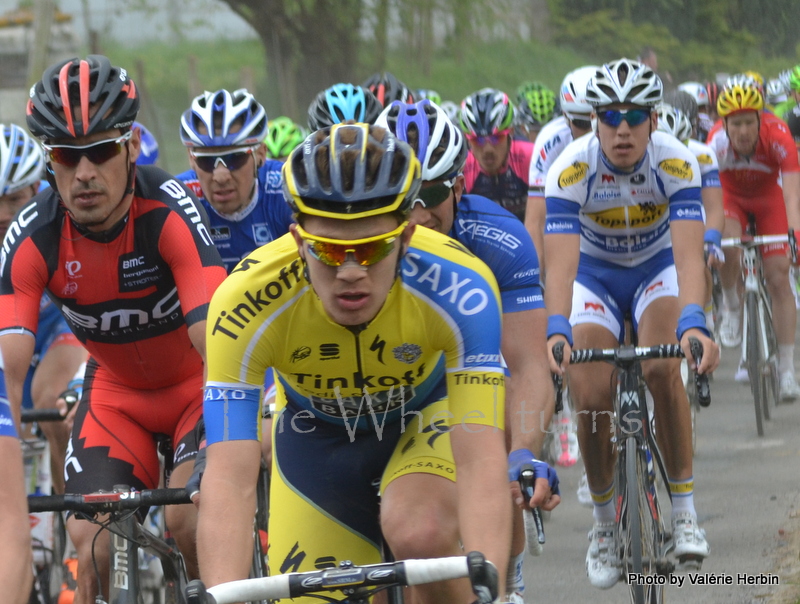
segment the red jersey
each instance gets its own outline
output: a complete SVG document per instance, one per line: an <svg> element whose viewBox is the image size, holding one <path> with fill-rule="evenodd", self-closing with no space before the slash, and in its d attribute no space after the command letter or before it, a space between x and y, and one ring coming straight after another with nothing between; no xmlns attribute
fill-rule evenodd
<svg viewBox="0 0 800 604"><path fill-rule="evenodd" d="M134 389L156 389L177 383L202 370L202 360L189 339L188 326L205 319L209 300L227 274L209 233L205 213L193 194L181 183L159 168L138 166L133 201L127 216L109 231L97 234L80 229L70 218L54 190L45 190L20 211L7 233L0 256L0 333L35 333L41 296L45 291L61 311L71 329L95 360L123 384Z"/></svg>
<svg viewBox="0 0 800 604"><path fill-rule="evenodd" d="M743 157L733 151L721 119L716 123L709 134L708 144L716 153L719 163L720 179L724 194L755 200L772 199L783 199L779 178L781 171L786 173L800 171L797 149L792 136L785 122L771 113L763 112L761 118L759 137L755 152L751 157Z"/></svg>
<svg viewBox="0 0 800 604"><path fill-rule="evenodd" d="M482 171L478 162L470 150L463 172L466 180L465 186L467 193L486 197L496 202L523 221L524 219L529 188L530 165L533 152L533 143L512 139L508 157L504 166L497 175L491 176Z"/></svg>

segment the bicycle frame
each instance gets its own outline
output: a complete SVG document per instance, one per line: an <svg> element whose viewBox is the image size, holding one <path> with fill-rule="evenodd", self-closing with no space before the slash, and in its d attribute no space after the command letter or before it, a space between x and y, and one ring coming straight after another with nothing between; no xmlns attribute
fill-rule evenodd
<svg viewBox="0 0 800 604"><path fill-rule="evenodd" d="M758 249L761 245L791 242L788 235L751 236L746 235L740 238L722 240L722 247L736 247L741 249L741 264L744 287L744 309L742 325L742 344L743 356L747 367L754 399L757 432L758 436L764 436L763 419L770 419L770 397L776 405L778 401L778 389L777 345L772 319L772 312L769 295L763 281L761 256Z"/></svg>
<svg viewBox="0 0 800 604"><path fill-rule="evenodd" d="M743 250L741 262L745 293L755 293L758 298L765 302L770 299L766 291L761 276L761 263L759 255L755 246L746 246ZM767 331L764 325L759 325L758 333L759 337L758 347L766 360L770 353L770 344ZM742 345L744 351L748 351L748 331L747 327L748 315L745 312L742 329L743 337ZM771 323L772 313L770 304L765 303L766 317ZM759 316L763 323L761 312Z"/></svg>
<svg viewBox="0 0 800 604"><path fill-rule="evenodd" d="M183 571L183 560L170 537L162 539L142 527L133 513L125 513L123 518L112 521L108 526L110 537L110 563L109 604L139 604L141 590L139 566L139 550L142 549L155 556L160 560L164 575L165 589L165 604L179 604L185 601L183 596L186 585L185 573Z"/></svg>
<svg viewBox="0 0 800 604"><path fill-rule="evenodd" d="M29 497L28 502L30 511L74 511L91 517L100 514L110 514L110 520L102 523L102 530L109 530L111 534L110 543L109 596L108 604L139 604L141 596L138 553L140 548L157 557L161 562L166 585L165 604L181 604L185 602L184 593L186 582L182 558L169 538L162 539L141 526L135 517L135 510L144 507L191 503L185 489L159 489L151 491L131 491L128 487L120 485L111 493L75 494ZM96 602L104 602L98 598Z"/></svg>
<svg viewBox="0 0 800 604"><path fill-rule="evenodd" d="M626 579L639 574L670 575L676 566L667 556L672 546L671 536L665 528L659 500L655 467L665 487L668 483L666 468L655 439L645 397L645 386L641 364L642 359L677 358L684 356L679 345L663 345L646 348L624 345L616 349L589 349L572 351L571 363L605 361L613 363L616 370L617 388L614 400L612 441L617 452L614 485L617 519L617 563ZM637 604L656 604L662 601L663 589L661 585L647 586L635 581L630 585L632 599ZM699 398L705 407L710 401L707 377L695 375L695 384ZM692 340L692 352L698 362L702 352L698 340ZM554 347L554 357L559 363L564 352ZM560 379L555 394L560 395Z"/></svg>

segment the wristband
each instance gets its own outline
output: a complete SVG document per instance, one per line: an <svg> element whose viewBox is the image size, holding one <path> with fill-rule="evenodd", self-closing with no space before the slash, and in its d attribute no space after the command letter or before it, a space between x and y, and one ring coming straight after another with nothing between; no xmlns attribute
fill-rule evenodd
<svg viewBox="0 0 800 604"><path fill-rule="evenodd" d="M547 331L546 335L548 339L554 335L564 335L571 348L573 345L572 328L567 317L560 315L550 315L548 318Z"/></svg>
<svg viewBox="0 0 800 604"><path fill-rule="evenodd" d="M707 327L705 313L699 304L688 304L683 309L679 318L676 333L679 343L685 332L690 329L698 329L710 338L710 333Z"/></svg>
<svg viewBox="0 0 800 604"><path fill-rule="evenodd" d="M716 229L706 229L704 236L704 242L708 243L712 243L721 248L722 235L720 231Z"/></svg>

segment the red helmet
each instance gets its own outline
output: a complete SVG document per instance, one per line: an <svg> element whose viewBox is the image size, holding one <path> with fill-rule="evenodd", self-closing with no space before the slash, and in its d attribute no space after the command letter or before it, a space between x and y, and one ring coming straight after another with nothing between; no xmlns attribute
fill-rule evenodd
<svg viewBox="0 0 800 604"><path fill-rule="evenodd" d="M135 85L124 69L112 66L108 58L101 55L90 55L85 59L70 59L54 65L45 70L41 80L32 87L27 107L27 125L33 135L43 140L65 138L77 138L104 131L130 128L139 110L139 96Z"/></svg>

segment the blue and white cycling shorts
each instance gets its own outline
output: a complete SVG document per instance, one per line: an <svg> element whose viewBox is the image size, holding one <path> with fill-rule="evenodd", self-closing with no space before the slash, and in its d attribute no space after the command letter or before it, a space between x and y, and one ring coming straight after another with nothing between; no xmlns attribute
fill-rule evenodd
<svg viewBox="0 0 800 604"><path fill-rule="evenodd" d="M604 327L617 337L621 344L624 339L624 317L628 312L632 316L634 330L638 330L638 325L645 310L654 300L668 296L678 297L678 281L671 248L660 252L651 259L635 267L622 267L581 254L578 272L573 288L572 309L570 323L574 326L585 323L597 324Z"/></svg>

